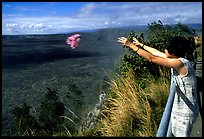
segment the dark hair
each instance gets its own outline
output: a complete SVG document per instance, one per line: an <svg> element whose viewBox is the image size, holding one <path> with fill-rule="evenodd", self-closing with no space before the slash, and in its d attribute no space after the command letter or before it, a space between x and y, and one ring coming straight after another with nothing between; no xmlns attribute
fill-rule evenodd
<svg viewBox="0 0 204 139"><path fill-rule="evenodd" d="M195 49L195 41L193 37L189 37L187 38L179 36L175 36L177 37L171 37L167 39L166 44L166 49L168 50L169 54L173 54L178 57L181 57L186 58L190 60L194 59L193 58L193 53Z"/></svg>

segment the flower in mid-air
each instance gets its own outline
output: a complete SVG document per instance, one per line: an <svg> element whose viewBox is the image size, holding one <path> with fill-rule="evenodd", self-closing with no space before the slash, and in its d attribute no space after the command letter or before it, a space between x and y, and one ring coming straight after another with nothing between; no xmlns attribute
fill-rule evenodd
<svg viewBox="0 0 204 139"><path fill-rule="evenodd" d="M71 45L69 46L73 49L75 49L78 45L80 41L81 37L81 35L80 34L76 34L74 35L73 35L67 38L66 42L68 42L66 43Z"/></svg>

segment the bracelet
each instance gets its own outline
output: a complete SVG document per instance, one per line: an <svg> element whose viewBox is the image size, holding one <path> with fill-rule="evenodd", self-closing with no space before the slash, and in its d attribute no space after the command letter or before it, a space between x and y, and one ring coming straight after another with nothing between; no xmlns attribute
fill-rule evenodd
<svg viewBox="0 0 204 139"><path fill-rule="evenodd" d="M136 51L137 53L140 47L138 47L138 49Z"/></svg>
<svg viewBox="0 0 204 139"><path fill-rule="evenodd" d="M145 45L144 46L144 43L141 47L143 50Z"/></svg>

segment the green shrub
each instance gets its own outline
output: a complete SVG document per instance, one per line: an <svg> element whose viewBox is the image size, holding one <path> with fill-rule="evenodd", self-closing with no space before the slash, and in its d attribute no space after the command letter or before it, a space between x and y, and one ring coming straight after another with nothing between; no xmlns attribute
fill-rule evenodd
<svg viewBox="0 0 204 139"><path fill-rule="evenodd" d="M19 136L23 136L21 135L28 136L38 136L43 135L43 136L47 135L51 135L56 132L58 132L62 130L62 125L64 122L64 118L60 117L64 115L64 104L60 102L58 102L58 98L57 93L55 90L51 90L50 88L47 88L47 92L46 92L42 103L41 104L41 109L40 114L38 117L39 121L33 116L30 113L30 108L32 108L32 107L25 103L21 106L23 107L17 106L15 107L12 112L15 121L13 134Z"/></svg>
<svg viewBox="0 0 204 139"><path fill-rule="evenodd" d="M130 32L128 38L130 41L132 37L136 37L138 40L144 44L157 49L163 52L166 46L166 41L169 37L180 36L189 37L187 36L192 36L196 35L196 34L195 30L190 28L186 25L179 23L173 26L167 25L163 25L161 21L159 19L158 23L155 22L148 24L148 29L146 34L146 38L145 40L144 33L142 33L138 36L139 35L136 35L134 31ZM131 68L138 75L143 75L141 74L149 73L155 76L155 77L159 77L160 75L159 71L160 73L161 66L155 64L148 61L142 57L141 57L131 49L130 48L125 46L125 50L129 49L128 50L128 51L124 56L122 60L123 65L119 67L119 70L122 75L125 75ZM193 54L193 49L192 52Z"/></svg>
<svg viewBox="0 0 204 139"><path fill-rule="evenodd" d="M64 118L61 117L59 117L64 115L64 109L65 111L64 104L61 102L57 102L58 98L56 90L51 90L50 88L46 88L48 89L48 91L45 95L45 97L42 103L41 104L41 111L39 116L39 120L43 129L50 134L54 134L52 133L60 131L62 123L64 122Z"/></svg>
<svg viewBox="0 0 204 139"><path fill-rule="evenodd" d="M34 117L30 115L30 108L32 107L25 103L21 106L23 107L18 106L13 109L12 112L14 119L14 131L13 129L14 135L30 136L34 134L32 133L35 133L39 128L40 127L37 121Z"/></svg>

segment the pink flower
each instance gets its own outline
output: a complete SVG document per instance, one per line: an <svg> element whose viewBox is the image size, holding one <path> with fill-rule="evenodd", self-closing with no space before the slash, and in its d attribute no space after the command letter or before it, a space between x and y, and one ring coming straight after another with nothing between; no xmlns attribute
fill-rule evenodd
<svg viewBox="0 0 204 139"><path fill-rule="evenodd" d="M67 38L66 42L68 42L66 43L71 45L69 46L73 49L75 49L78 45L80 41L81 37L81 35L80 34L76 34L74 35L73 35Z"/></svg>

